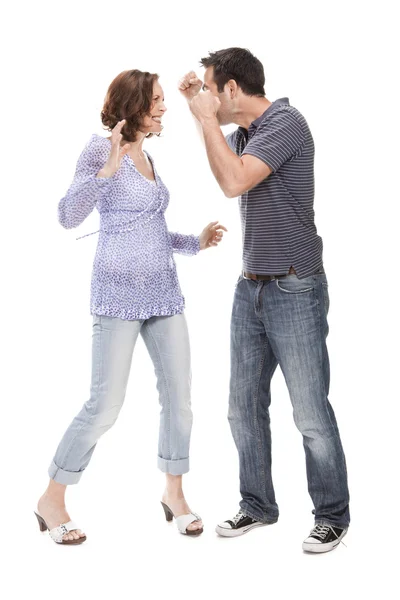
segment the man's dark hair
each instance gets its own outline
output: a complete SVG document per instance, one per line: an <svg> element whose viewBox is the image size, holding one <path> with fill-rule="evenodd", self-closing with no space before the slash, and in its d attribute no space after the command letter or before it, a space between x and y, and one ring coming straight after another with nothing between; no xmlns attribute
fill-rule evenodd
<svg viewBox="0 0 400 600"><path fill-rule="evenodd" d="M251 96L265 96L265 92L264 88L265 80L263 65L249 50L235 47L214 52L210 52L209 56L201 59L200 64L205 68L214 66L214 80L217 85L218 93L222 92L226 83L231 79L235 80L242 90L244 94Z"/></svg>

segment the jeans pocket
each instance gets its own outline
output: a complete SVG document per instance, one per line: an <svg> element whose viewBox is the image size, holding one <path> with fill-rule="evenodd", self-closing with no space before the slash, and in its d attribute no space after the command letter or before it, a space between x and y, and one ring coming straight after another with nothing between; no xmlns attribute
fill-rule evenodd
<svg viewBox="0 0 400 600"><path fill-rule="evenodd" d="M235 285L235 290L236 288L240 282L240 281L244 279L243 274L240 274Z"/></svg>
<svg viewBox="0 0 400 600"><path fill-rule="evenodd" d="M307 277L300 280L296 275L292 274L285 277L276 279L276 285L280 291L290 294L300 294L310 292L314 290L315 280L313 276Z"/></svg>

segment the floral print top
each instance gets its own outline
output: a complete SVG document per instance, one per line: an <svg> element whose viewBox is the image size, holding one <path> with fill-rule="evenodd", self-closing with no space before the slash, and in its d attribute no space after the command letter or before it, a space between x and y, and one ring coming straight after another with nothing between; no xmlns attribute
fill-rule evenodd
<svg viewBox="0 0 400 600"><path fill-rule="evenodd" d="M146 319L158 315L173 315L183 312L186 303L179 284L173 252L189 255L196 255L200 249L199 236L168 232L164 214L169 203L169 192L156 171L153 159L149 156L156 180L152 182L138 171L129 155L124 155L119 169L111 178L96 178L97 174L107 161L111 147L110 140L94 133L79 157L73 182L58 206L59 221L64 228L71 228L79 226L96 206L100 216L100 226L98 243L93 266L91 286L91 314L111 316L129 320Z"/></svg>

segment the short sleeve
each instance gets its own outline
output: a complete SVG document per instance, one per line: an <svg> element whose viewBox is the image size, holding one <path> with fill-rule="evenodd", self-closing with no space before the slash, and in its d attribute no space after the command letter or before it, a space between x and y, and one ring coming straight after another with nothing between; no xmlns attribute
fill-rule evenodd
<svg viewBox="0 0 400 600"><path fill-rule="evenodd" d="M236 153L236 146L237 134L237 130L234 131L225 136L225 139L230 149Z"/></svg>
<svg viewBox="0 0 400 600"><path fill-rule="evenodd" d="M294 114L286 110L280 110L264 121L258 128L256 132L244 149L243 154L249 154L255 156L264 162L275 172L287 161L296 155L302 147L304 143L304 133L301 124Z"/></svg>

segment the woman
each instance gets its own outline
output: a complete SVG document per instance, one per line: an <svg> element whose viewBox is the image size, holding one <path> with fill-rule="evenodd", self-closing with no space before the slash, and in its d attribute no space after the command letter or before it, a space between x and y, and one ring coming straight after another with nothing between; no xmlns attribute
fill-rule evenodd
<svg viewBox="0 0 400 600"><path fill-rule="evenodd" d="M140 332L154 364L161 407L158 455L158 466L166 475L166 485L162 501L167 521L175 517L180 532L198 536L203 530L201 518L190 510L182 491L182 475L189 470L189 445L192 421L190 402L190 352L183 297L179 286L173 252L194 255L203 249L218 245L226 228L216 222L210 223L199 236L168 232L164 216L169 200L169 193L155 168L153 159L142 147L145 138L162 132L161 120L166 110L163 94L157 75L130 69L118 75L110 85L101 115L104 126L112 133L110 139L93 134L79 158L74 179L66 195L59 203L59 221L66 228L77 227L96 207L100 214L100 232L93 268L91 290L91 313L93 317L92 378L90 397L64 434L49 469L50 481L47 489L39 501L36 513L41 531L49 530L53 541L63 544L81 544L87 537L70 519L65 506L66 485L77 483L88 464L99 437L114 424L123 403L135 344Z"/></svg>

